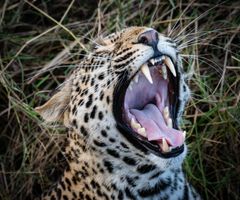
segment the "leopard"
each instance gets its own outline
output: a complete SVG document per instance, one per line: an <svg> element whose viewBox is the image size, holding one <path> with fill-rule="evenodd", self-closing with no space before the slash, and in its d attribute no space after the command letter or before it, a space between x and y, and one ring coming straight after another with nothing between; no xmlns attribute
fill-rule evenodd
<svg viewBox="0 0 240 200"><path fill-rule="evenodd" d="M125 28L116 32L96 39L92 51L85 56L61 85L57 92L43 105L35 108L36 112L48 123L62 123L66 128L67 140L64 153L67 160L66 168L59 180L54 186L40 196L41 200L53 200L57 199L70 200L74 199L91 200L129 199L134 200L142 199L147 200L172 200L201 199L199 194L185 177L182 165L187 154L186 133L180 127L185 106L190 96L190 90L187 84L180 52L177 44L174 40L152 28L134 26Z"/></svg>

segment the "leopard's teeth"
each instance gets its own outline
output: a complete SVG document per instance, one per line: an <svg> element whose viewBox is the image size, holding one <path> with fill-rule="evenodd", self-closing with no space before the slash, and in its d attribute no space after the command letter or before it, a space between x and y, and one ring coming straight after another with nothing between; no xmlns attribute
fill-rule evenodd
<svg viewBox="0 0 240 200"><path fill-rule="evenodd" d="M186 136L186 131L183 131L183 140L185 140Z"/></svg>
<svg viewBox="0 0 240 200"><path fill-rule="evenodd" d="M176 71L174 66L170 58L166 56L164 61L165 61L166 66L169 68L174 77L176 77Z"/></svg>
<svg viewBox="0 0 240 200"><path fill-rule="evenodd" d="M135 75L134 80L137 84L138 83L139 75L137 75L139 74Z"/></svg>
<svg viewBox="0 0 240 200"><path fill-rule="evenodd" d="M141 129L140 127L137 131L138 133L144 137L147 137L145 128L143 126Z"/></svg>
<svg viewBox="0 0 240 200"><path fill-rule="evenodd" d="M167 72L166 65L163 65L162 68L162 74L164 79L167 80Z"/></svg>
<svg viewBox="0 0 240 200"><path fill-rule="evenodd" d="M134 118L132 118L131 121L131 127L135 129L137 129L141 128L141 125L134 120Z"/></svg>
<svg viewBox="0 0 240 200"><path fill-rule="evenodd" d="M141 68L141 70L144 75L148 81L152 84L153 84L153 82L149 68L147 64L143 64Z"/></svg>
<svg viewBox="0 0 240 200"><path fill-rule="evenodd" d="M173 125L172 120L173 119L169 118L167 120L167 125L169 128L173 128Z"/></svg>
<svg viewBox="0 0 240 200"><path fill-rule="evenodd" d="M162 144L161 142L160 146L163 152L169 152L170 150L170 148L165 138L163 138L162 140Z"/></svg>
<svg viewBox="0 0 240 200"><path fill-rule="evenodd" d="M169 117L169 110L168 106L166 106L163 111L163 115L165 119L168 119Z"/></svg>
<svg viewBox="0 0 240 200"><path fill-rule="evenodd" d="M155 65L155 59L150 59L149 62L153 65Z"/></svg>
<svg viewBox="0 0 240 200"><path fill-rule="evenodd" d="M129 87L128 87L130 91L133 89L132 86L132 82L130 82Z"/></svg>
<svg viewBox="0 0 240 200"><path fill-rule="evenodd" d="M156 64L157 62L158 64L162 63L162 62L165 58L165 56L160 56L162 57L158 57L154 59Z"/></svg>

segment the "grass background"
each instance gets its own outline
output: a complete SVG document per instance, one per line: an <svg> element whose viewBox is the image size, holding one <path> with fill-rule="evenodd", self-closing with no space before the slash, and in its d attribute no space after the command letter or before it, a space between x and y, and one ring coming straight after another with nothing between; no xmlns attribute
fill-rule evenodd
<svg viewBox="0 0 240 200"><path fill-rule="evenodd" d="M184 67L189 76L188 82L192 91L192 96L184 113L183 128L187 130L187 140L189 151L184 167L188 178L197 189L204 199L218 200L233 199L240 199L240 106L239 102L240 98L240 1L187 1L164 0L160 1L126 0L104 0L100 1L90 0L43 0L31 1L1 0L0 5L0 127L0 199L32 199L34 195L38 195L56 181L64 168L65 160L62 154L63 141L66 136L64 127L60 125L48 126L42 122L33 109L47 100L55 88L62 83L69 72L91 48L94 39L100 35L110 33L128 26L137 25L153 27L160 32L168 34L173 30L171 36L177 40L182 48L181 53L184 57Z"/></svg>

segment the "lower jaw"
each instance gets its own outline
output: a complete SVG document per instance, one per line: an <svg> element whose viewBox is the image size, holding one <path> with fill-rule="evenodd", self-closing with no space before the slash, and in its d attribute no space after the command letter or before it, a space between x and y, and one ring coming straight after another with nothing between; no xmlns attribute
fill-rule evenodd
<svg viewBox="0 0 240 200"><path fill-rule="evenodd" d="M159 157L166 158L173 158L178 156L184 152L184 145L181 146L174 149L170 152L166 153L162 152L159 150L159 145L156 143L155 145L154 142L150 142L144 139L139 137L136 133L132 132L131 129L126 126L119 123L117 123L117 128L126 139L136 148L140 150L144 153L147 154L147 153L151 153Z"/></svg>
<svg viewBox="0 0 240 200"><path fill-rule="evenodd" d="M132 145L146 154L151 153L159 157L166 158L171 158L176 157L183 153L184 151L184 145L174 149L170 152L166 153L161 152L159 149L159 145L156 143L147 141L139 136L129 128L123 120L122 115L123 101L124 103L125 94L126 90L118 88L127 88L129 84L129 81L126 76L121 77L120 75L119 79L122 81L118 83L122 85L119 87L121 85L117 85L116 88L113 93L113 112L116 123L117 128L121 133Z"/></svg>

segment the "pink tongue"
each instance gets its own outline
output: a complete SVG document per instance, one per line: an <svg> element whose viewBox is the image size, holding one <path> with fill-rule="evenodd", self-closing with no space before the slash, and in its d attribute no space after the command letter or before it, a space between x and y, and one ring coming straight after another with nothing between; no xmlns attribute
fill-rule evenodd
<svg viewBox="0 0 240 200"><path fill-rule="evenodd" d="M156 105L152 104L147 104L142 110L132 109L130 109L130 112L135 116L137 120L146 130L147 136L149 141L156 141L165 138L172 147L182 146L183 142L183 134L182 132L172 128L167 127L161 111L158 109Z"/></svg>

